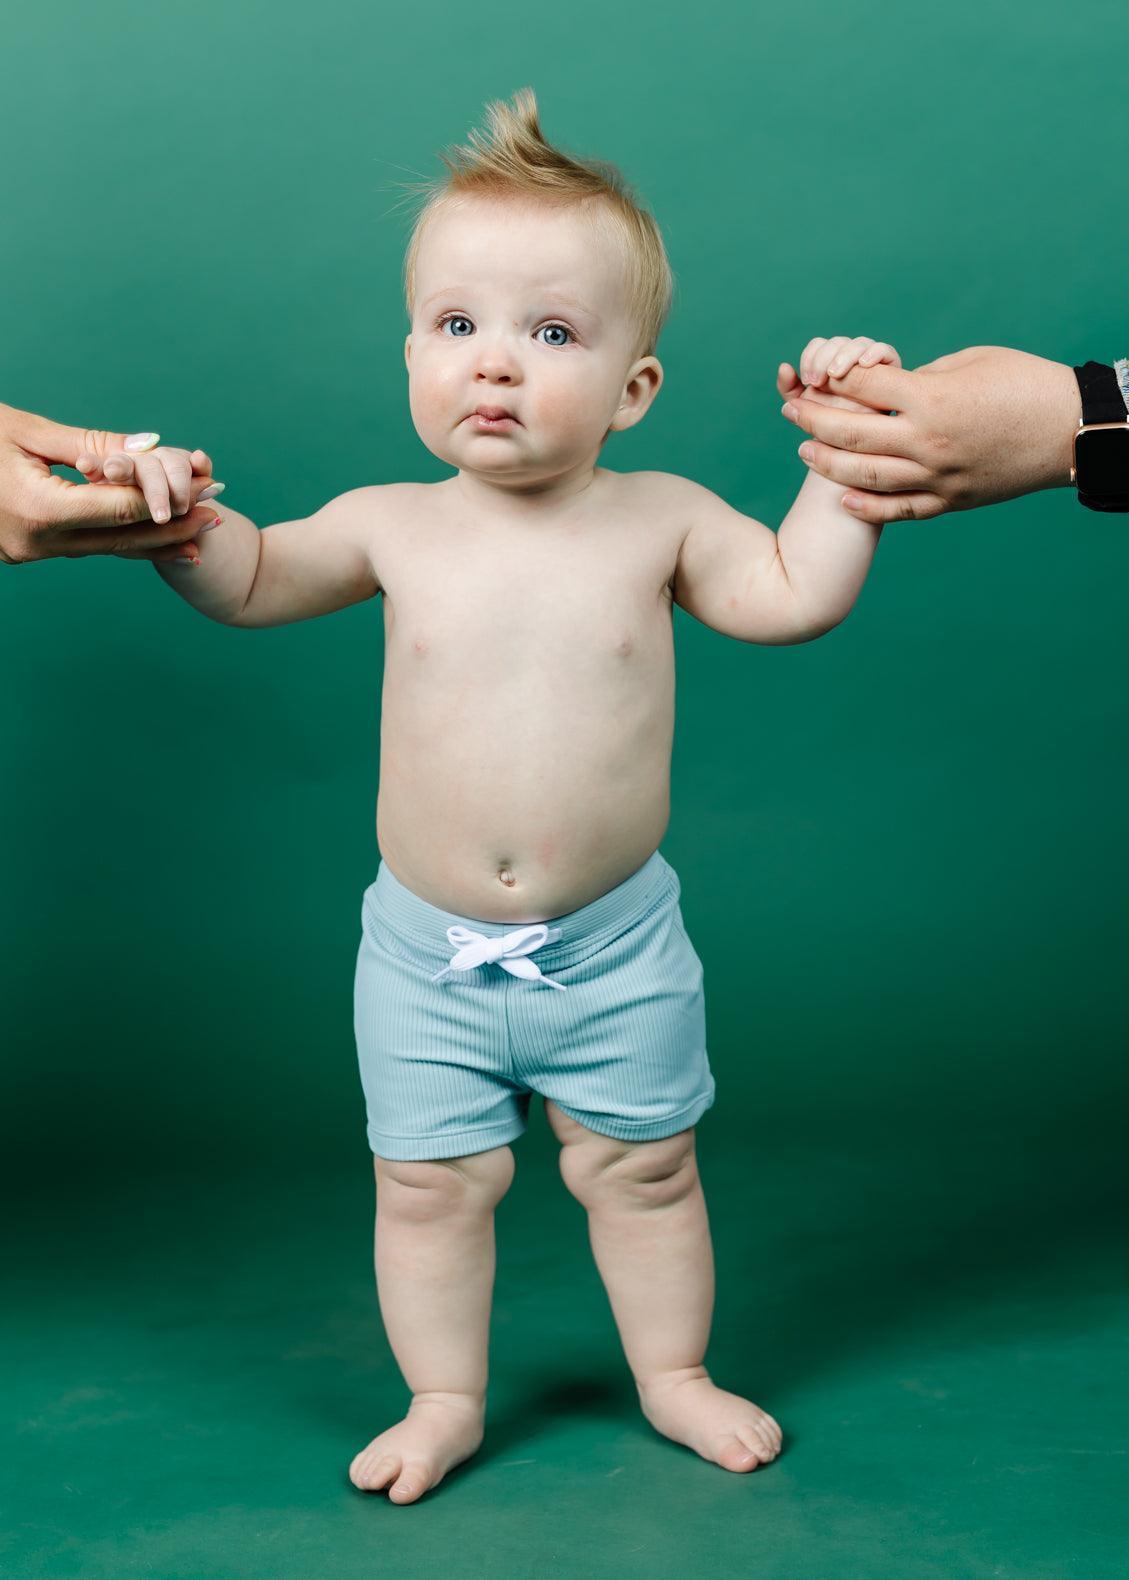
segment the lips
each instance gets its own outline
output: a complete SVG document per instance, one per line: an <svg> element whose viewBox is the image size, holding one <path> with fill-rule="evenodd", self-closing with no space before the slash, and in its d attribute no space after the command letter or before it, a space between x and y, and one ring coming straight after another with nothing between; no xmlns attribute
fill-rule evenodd
<svg viewBox="0 0 1129 1580"><path fill-rule="evenodd" d="M513 414L506 409L499 406L481 405L474 410L470 415L483 417L495 420L505 418L517 421Z"/></svg>

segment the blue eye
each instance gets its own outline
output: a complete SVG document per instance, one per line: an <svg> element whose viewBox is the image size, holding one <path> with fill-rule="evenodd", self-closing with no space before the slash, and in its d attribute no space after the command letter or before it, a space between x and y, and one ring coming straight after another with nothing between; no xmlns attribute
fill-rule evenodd
<svg viewBox="0 0 1129 1580"><path fill-rule="evenodd" d="M441 331L450 323L460 322L471 325L471 320L463 314L449 311L438 319L435 327ZM540 326L539 333L543 330L556 330L569 337L568 341L548 342L543 343L562 347L574 339L572 331L562 324L558 323L551 323ZM453 334L449 338L467 338L468 336L461 334Z"/></svg>

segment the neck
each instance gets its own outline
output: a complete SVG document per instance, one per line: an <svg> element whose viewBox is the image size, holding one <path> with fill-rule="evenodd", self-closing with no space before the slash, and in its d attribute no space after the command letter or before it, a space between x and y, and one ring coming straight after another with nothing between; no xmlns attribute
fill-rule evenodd
<svg viewBox="0 0 1129 1580"><path fill-rule="evenodd" d="M596 481L599 470L588 458L573 468L549 478L531 480L461 470L450 481L452 492L470 509L479 514L502 520L556 519L581 503L583 497Z"/></svg>

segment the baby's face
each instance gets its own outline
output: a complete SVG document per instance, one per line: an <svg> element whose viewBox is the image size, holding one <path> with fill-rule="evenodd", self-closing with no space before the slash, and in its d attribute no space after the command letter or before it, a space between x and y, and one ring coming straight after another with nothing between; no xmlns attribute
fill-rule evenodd
<svg viewBox="0 0 1129 1580"><path fill-rule="evenodd" d="M613 242L597 234L575 211L480 199L438 214L422 237L417 263L414 315L405 347L412 419L426 447L449 464L497 483L541 485L583 464L594 465L608 429L629 427L642 416L661 383L662 369L654 356L632 360L633 325L628 320L622 262ZM479 405L505 408L518 422L489 430L471 415Z"/></svg>

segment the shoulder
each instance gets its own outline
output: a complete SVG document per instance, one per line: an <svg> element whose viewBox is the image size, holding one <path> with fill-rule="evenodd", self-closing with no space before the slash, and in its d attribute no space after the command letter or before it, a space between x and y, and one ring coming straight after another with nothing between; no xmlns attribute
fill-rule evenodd
<svg viewBox="0 0 1129 1580"><path fill-rule="evenodd" d="M639 498L646 501L650 506L668 508L673 517L681 517L711 496L709 490L685 476L664 471L646 470L623 475L624 482L629 482Z"/></svg>
<svg viewBox="0 0 1129 1580"><path fill-rule="evenodd" d="M418 509L420 484L410 483L387 483L362 486L345 492L330 500L320 508L313 519L337 533L352 537L372 547L390 524L398 522L415 504Z"/></svg>
<svg viewBox="0 0 1129 1580"><path fill-rule="evenodd" d="M663 520L670 529L676 550L680 553L694 524L713 510L729 508L719 496L706 487L683 475L649 469L628 475L636 481L638 503L653 517Z"/></svg>
<svg viewBox="0 0 1129 1580"><path fill-rule="evenodd" d="M328 501L312 518L337 541L347 543L371 571L378 591L383 592L384 582L382 571L392 551L392 539L398 525L414 510L418 512L422 499L421 490L429 486L412 482L364 485L345 492Z"/></svg>
<svg viewBox="0 0 1129 1580"><path fill-rule="evenodd" d="M411 483L389 483L362 486L345 492L328 501L319 511L341 520L370 521L402 508L422 485Z"/></svg>

